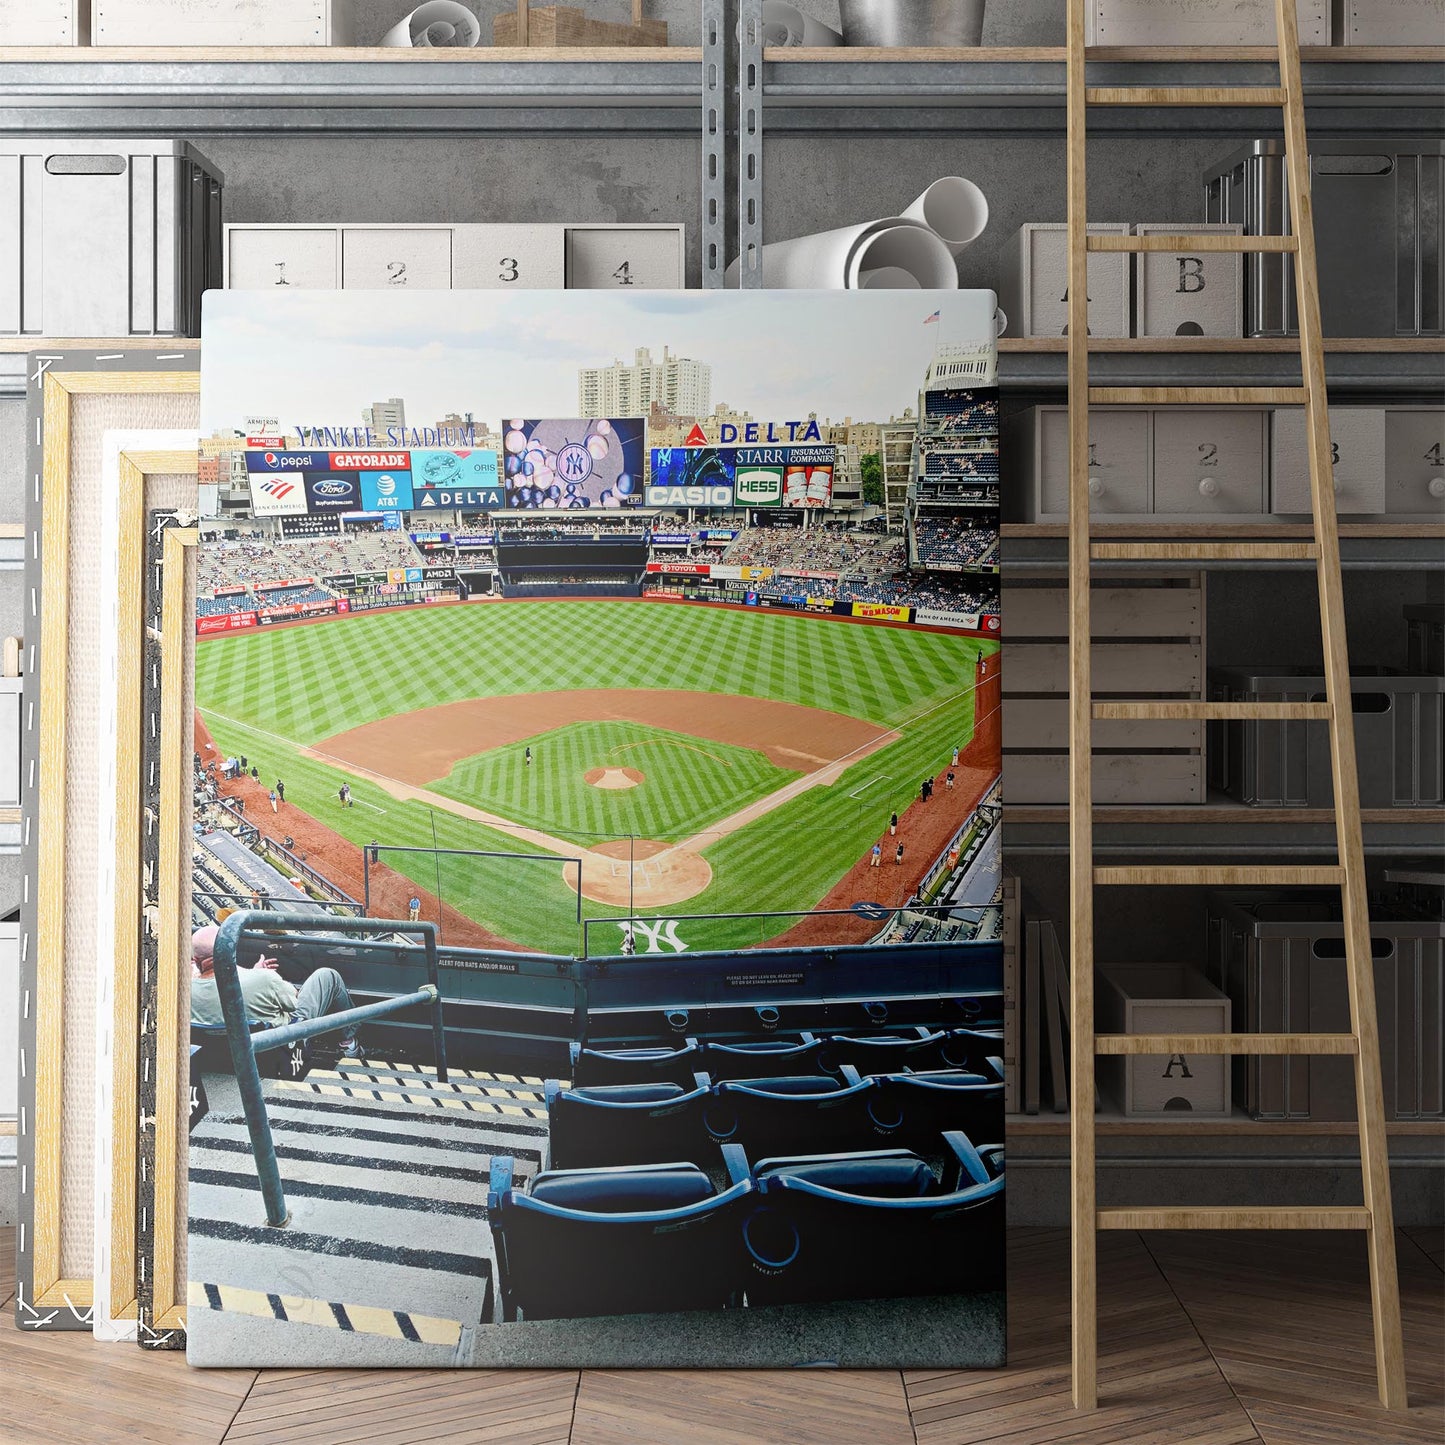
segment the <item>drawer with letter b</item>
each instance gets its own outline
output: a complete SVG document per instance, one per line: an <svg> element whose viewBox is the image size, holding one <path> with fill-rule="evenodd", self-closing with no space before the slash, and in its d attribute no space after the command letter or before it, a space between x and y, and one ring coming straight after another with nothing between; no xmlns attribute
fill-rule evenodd
<svg viewBox="0 0 1445 1445"><path fill-rule="evenodd" d="M1161 514L1213 516L1263 513L1264 505L1265 451L1265 411L1185 407L1155 410L1153 417L1153 512Z"/></svg>
<svg viewBox="0 0 1445 1445"><path fill-rule="evenodd" d="M1385 412L1380 408L1334 406L1329 409L1332 467L1337 509L1341 514L1375 514L1384 511ZM1301 408L1275 410L1271 423L1271 513L1311 515L1312 507L1305 415Z"/></svg>

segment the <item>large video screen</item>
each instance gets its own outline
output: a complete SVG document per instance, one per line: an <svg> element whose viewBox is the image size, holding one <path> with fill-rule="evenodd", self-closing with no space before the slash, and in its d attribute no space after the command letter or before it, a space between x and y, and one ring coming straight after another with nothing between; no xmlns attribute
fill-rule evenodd
<svg viewBox="0 0 1445 1445"><path fill-rule="evenodd" d="M645 498L648 506L726 509L734 506L749 508L827 508L831 501L837 448L827 445L794 447L690 447L654 448L651 453L651 475Z"/></svg>
<svg viewBox="0 0 1445 1445"><path fill-rule="evenodd" d="M641 494L645 423L640 419L573 419L507 420L504 432L506 506L523 510L552 510L613 509L637 505Z"/></svg>

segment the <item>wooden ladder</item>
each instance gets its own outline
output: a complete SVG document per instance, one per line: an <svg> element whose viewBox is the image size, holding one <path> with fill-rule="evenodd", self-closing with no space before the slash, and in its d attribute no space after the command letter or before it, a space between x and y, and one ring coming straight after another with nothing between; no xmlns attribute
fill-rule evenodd
<svg viewBox="0 0 1445 1445"><path fill-rule="evenodd" d="M1086 87L1085 0L1069 0L1067 58L1069 495L1071 1026L1073 1396L1078 1409L1097 1406L1097 1231L1103 1229L1363 1229L1368 1236L1378 1396L1387 1408L1405 1408L1406 1390L1347 650L1295 0L1276 0L1279 87ZM1095 1059L1099 1054L1333 1054L1354 1056L1364 1203L1361 1208L1097 1208L1096 1199ZM1332 885L1341 889L1352 1031L1348 1034L1095 1035L1093 894L1096 886L1199 885ZM1090 737L1094 719L1324 719L1330 728L1338 862L1330 866L1210 866L1094 867ZM1094 702L1091 693L1090 563L1127 558L1167 560L1304 559L1316 562L1327 702ZM1314 542L1092 542L1087 440L1091 404L1303 405L1306 418ZM1293 253L1303 382L1299 387L1089 387L1087 254L1184 250ZM1283 110L1291 236L1088 235L1086 224L1086 114L1090 105L1277 106Z"/></svg>

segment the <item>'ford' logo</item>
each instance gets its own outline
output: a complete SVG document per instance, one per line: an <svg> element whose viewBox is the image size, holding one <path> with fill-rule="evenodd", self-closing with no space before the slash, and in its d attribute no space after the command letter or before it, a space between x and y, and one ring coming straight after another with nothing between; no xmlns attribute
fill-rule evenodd
<svg viewBox="0 0 1445 1445"><path fill-rule="evenodd" d="M318 483L314 486L315 495L327 497L343 497L349 495L352 489L350 483L330 481Z"/></svg>

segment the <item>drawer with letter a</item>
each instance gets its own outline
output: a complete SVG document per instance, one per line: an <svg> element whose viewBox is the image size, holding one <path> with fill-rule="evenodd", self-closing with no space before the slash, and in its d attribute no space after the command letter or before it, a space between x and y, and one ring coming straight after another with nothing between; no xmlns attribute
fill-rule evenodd
<svg viewBox="0 0 1445 1445"><path fill-rule="evenodd" d="M1265 434L1266 413L1260 410L1184 407L1154 410L1153 419L1153 511L1158 514L1213 516L1218 515L1261 514L1264 510Z"/></svg>

